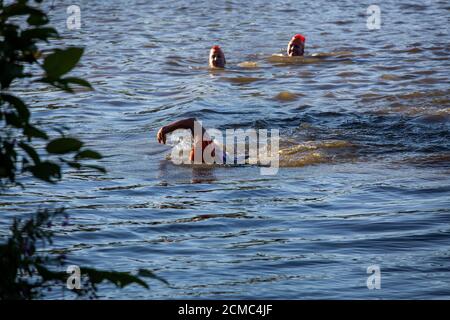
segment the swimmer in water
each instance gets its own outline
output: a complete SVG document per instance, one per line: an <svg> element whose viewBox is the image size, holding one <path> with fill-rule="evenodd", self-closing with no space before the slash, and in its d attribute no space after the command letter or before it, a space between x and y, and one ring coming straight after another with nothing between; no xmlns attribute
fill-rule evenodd
<svg viewBox="0 0 450 320"><path fill-rule="evenodd" d="M225 68L226 60L223 52L221 48L217 45L216 45L211 48L209 56L209 66L212 68Z"/></svg>
<svg viewBox="0 0 450 320"><path fill-rule="evenodd" d="M230 146L232 151L230 155L227 151L227 145L222 145L214 139L212 139L201 123L194 118L189 118L176 121L160 128L157 134L157 139L159 143L166 144L166 135L179 129L189 130L193 138L192 146L189 155L189 159L183 156L178 158L179 154L171 159L177 164L186 163L185 160L188 160L190 164L206 164L210 165L214 164L219 165L225 164L227 165L256 164L261 167L261 174L266 175L274 175L278 170L279 161L278 154L278 131L273 137L271 134L270 141L271 150L269 152L266 146L257 150L256 149L254 155L257 156L250 159L250 154L245 153L240 155L235 154L235 146ZM216 137L217 131L215 132L208 130L212 136Z"/></svg>
<svg viewBox="0 0 450 320"><path fill-rule="evenodd" d="M289 43L287 47L287 55L291 57L294 56L303 56L304 54L305 41L306 39L303 35L299 34L295 34L297 35L293 36Z"/></svg>
<svg viewBox="0 0 450 320"><path fill-rule="evenodd" d="M157 134L157 139L159 143L166 144L166 135L174 131L179 129L183 129L190 130L192 135L194 138L194 143L189 155L189 160L194 163L195 155L198 149L199 156L198 154L199 159L201 153L201 163L207 163L204 157L204 153L205 149L210 145L212 145L207 152L210 151L210 155L215 159L214 162L222 164L227 163L227 154L209 137L201 123L194 118L189 118L177 121L160 128Z"/></svg>

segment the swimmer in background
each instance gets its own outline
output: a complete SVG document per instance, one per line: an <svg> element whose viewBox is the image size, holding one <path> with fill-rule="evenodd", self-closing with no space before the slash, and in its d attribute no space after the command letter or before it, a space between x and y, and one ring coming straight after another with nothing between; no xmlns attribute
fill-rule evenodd
<svg viewBox="0 0 450 320"><path fill-rule="evenodd" d="M305 41L306 39L303 35L299 34L294 35L288 44L287 49L287 55L291 57L294 56L302 56L304 55Z"/></svg>
<svg viewBox="0 0 450 320"><path fill-rule="evenodd" d="M305 61L304 56L305 43L306 39L302 34L295 34L291 39L287 45L286 54L273 54L267 59L273 63L286 63L291 64L289 63L303 62ZM301 57L303 59L297 59Z"/></svg>
<svg viewBox="0 0 450 320"><path fill-rule="evenodd" d="M209 56L209 64L210 68L225 68L226 61L225 56L221 48L217 45L216 45L211 48Z"/></svg>

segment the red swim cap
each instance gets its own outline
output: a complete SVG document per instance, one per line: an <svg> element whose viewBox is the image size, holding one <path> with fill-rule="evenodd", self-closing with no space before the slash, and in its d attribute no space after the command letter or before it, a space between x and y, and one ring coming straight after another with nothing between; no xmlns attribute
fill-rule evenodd
<svg viewBox="0 0 450 320"><path fill-rule="evenodd" d="M300 34L296 34L292 39L292 40L297 39L301 41L301 42L305 42L306 38L302 35Z"/></svg>
<svg viewBox="0 0 450 320"><path fill-rule="evenodd" d="M211 49L215 51L220 50L220 47L218 45L214 45Z"/></svg>

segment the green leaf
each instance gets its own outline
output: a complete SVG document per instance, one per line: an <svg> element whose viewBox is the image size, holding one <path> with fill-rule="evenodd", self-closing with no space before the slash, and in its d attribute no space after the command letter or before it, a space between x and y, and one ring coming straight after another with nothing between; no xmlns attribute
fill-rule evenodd
<svg viewBox="0 0 450 320"><path fill-rule="evenodd" d="M88 149L81 151L77 154L75 155L75 159L102 159L102 155L99 153L95 151Z"/></svg>
<svg viewBox="0 0 450 320"><path fill-rule="evenodd" d="M2 15L6 18L13 17L11 16L28 15L45 15L43 12L35 8L25 5L22 0L22 2L12 4L4 7L3 10Z"/></svg>
<svg viewBox="0 0 450 320"><path fill-rule="evenodd" d="M19 142L19 144L18 144L29 156L34 162L36 164L40 163L40 158L34 148L24 142Z"/></svg>
<svg viewBox="0 0 450 320"><path fill-rule="evenodd" d="M83 53L84 49L77 47L70 47L63 50L59 49L55 49L53 53L47 56L44 60L43 67L46 72L48 78L52 79L56 79L72 70L80 59Z"/></svg>
<svg viewBox="0 0 450 320"><path fill-rule="evenodd" d="M55 79L47 77L45 77L37 80L36 81L40 82L47 83L60 89L70 93L74 93L73 89L69 87L69 85L60 80L63 80L61 79Z"/></svg>
<svg viewBox="0 0 450 320"><path fill-rule="evenodd" d="M0 60L0 82L2 89L7 88L8 88L13 80L17 78L21 78L25 76L23 72L23 66L12 62L5 62Z"/></svg>
<svg viewBox="0 0 450 320"><path fill-rule="evenodd" d="M27 125L26 125L23 131L23 134L27 136L28 138L32 138L34 137L43 139L47 140L48 138L47 134L41 130L29 124Z"/></svg>
<svg viewBox="0 0 450 320"><path fill-rule="evenodd" d="M34 12L30 14L29 18L27 20L28 24L33 25L44 25L48 23L49 21L47 15L42 12L38 11L34 11Z"/></svg>
<svg viewBox="0 0 450 320"><path fill-rule="evenodd" d="M27 107L24 102L20 99L14 96L6 94L1 94L0 97L5 101L9 103L13 106L14 106L18 113L21 118L26 122L28 122L30 115L30 113Z"/></svg>
<svg viewBox="0 0 450 320"><path fill-rule="evenodd" d="M52 271L45 267L41 264L36 264L35 266L37 271L44 281L53 281L57 280L58 281L65 282L68 276L67 273L63 272L58 272Z"/></svg>
<svg viewBox="0 0 450 320"><path fill-rule="evenodd" d="M79 170L80 168L81 170L82 165L78 162L74 161L70 161L60 158L61 161L65 163L71 167Z"/></svg>
<svg viewBox="0 0 450 320"><path fill-rule="evenodd" d="M52 162L48 161L44 161L33 166L26 167L24 171L30 171L36 178L49 182L53 183L55 181L52 179L60 179L61 177L61 173L60 166Z"/></svg>
<svg viewBox="0 0 450 320"><path fill-rule="evenodd" d="M71 77L55 79L47 77L45 77L37 80L37 81L47 83L52 85L65 91L70 93L74 93L74 89L70 86L70 84L74 84L80 86L85 87L91 90L93 90L93 88L89 82L83 79L74 77Z"/></svg>
<svg viewBox="0 0 450 320"><path fill-rule="evenodd" d="M80 140L72 138L58 138L53 140L48 143L46 148L47 152L55 154L63 154L71 152L78 151L83 145L83 144Z"/></svg>
<svg viewBox="0 0 450 320"><path fill-rule="evenodd" d="M17 128L22 128L23 124L22 125L22 121L20 118L16 113L12 112L6 112L4 113L6 124L9 125L13 126Z"/></svg>
<svg viewBox="0 0 450 320"><path fill-rule="evenodd" d="M67 78L61 79L59 82L66 84L75 84L80 86L90 88L88 89L93 89L92 85L87 81L83 79L74 77L69 77Z"/></svg>
<svg viewBox="0 0 450 320"><path fill-rule="evenodd" d="M91 168L96 170L102 173L106 174L107 170L106 172L106 169L100 166L94 165L83 165L84 168Z"/></svg>
<svg viewBox="0 0 450 320"><path fill-rule="evenodd" d="M166 285L170 285L168 281L158 276L153 272L147 269L139 269L138 272L138 276L152 278L160 281L166 284Z"/></svg>
<svg viewBox="0 0 450 320"><path fill-rule="evenodd" d="M88 268L82 268L81 272L88 275L90 281L94 284L100 283L105 280L111 282L117 286L117 287L122 288L130 284L134 283L140 285L145 288L150 289L146 282L136 276L126 272L106 271Z"/></svg>
<svg viewBox="0 0 450 320"><path fill-rule="evenodd" d="M38 28L28 29L22 32L21 34L23 38L32 39L38 39L42 40L47 41L48 38L51 38L58 37L58 33L55 29L50 27L45 27L47 28Z"/></svg>

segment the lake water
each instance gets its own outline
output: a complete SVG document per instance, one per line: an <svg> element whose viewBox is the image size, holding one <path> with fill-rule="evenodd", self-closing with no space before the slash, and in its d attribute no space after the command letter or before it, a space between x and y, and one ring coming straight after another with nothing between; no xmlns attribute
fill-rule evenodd
<svg viewBox="0 0 450 320"><path fill-rule="evenodd" d="M129 299L230 298L335 299L450 298L450 70L449 1L382 1L380 30L369 30L366 25L368 1L248 1L107 1L80 1L82 24L80 31L65 29L67 1L56 1L50 17L65 39L58 44L86 46L85 54L75 74L91 81L96 91L67 95L45 86L33 91L24 88L21 93L33 107L33 118L43 126L65 124L73 134L106 157L100 163L108 169L106 176L93 171L65 170L63 182L53 185L32 181L26 190L12 190L2 196L3 226L17 213L33 212L36 207L65 207L71 216L69 226L59 229L55 242L57 251L66 253L71 263L121 271L152 270L171 284L150 280L150 291L134 286L119 290L106 286L99 292L102 298ZM284 157L277 175L263 176L257 166L221 167L176 166L166 158L171 149L156 142L156 131L162 126L184 117L197 117L209 128L279 128ZM291 61L271 55L284 53L288 40L297 32L306 35L306 59ZM216 43L223 48L227 59L227 70L214 72L207 69L208 50ZM368 266L380 266L381 290L369 290L366 285ZM62 298L61 292L53 292L52 298Z"/></svg>

